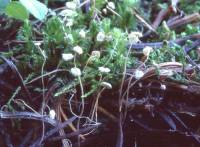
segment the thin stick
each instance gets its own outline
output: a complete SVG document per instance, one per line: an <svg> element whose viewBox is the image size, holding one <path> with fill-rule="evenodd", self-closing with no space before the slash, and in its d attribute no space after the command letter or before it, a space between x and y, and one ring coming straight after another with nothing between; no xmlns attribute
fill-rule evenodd
<svg viewBox="0 0 200 147"><path fill-rule="evenodd" d="M44 74L35 78L30 81L25 83L25 84L29 84L34 82L40 79L55 73L58 72L66 72L69 70L63 69L58 69L54 70L50 72Z"/></svg>
<svg viewBox="0 0 200 147"><path fill-rule="evenodd" d="M104 108L100 106L98 106L98 111L109 117L113 122L117 122L118 121L116 117Z"/></svg>
<svg viewBox="0 0 200 147"><path fill-rule="evenodd" d="M64 112L61 106L60 109L61 114L65 121L69 119L68 118ZM72 122L70 125L69 123L69 126L73 132L76 132L77 130L73 124ZM81 139L85 140L85 137L84 136L80 134Z"/></svg>
<svg viewBox="0 0 200 147"><path fill-rule="evenodd" d="M135 10L133 10L133 15L147 27L148 29L157 34L156 30L148 23L147 23L145 19L143 19L138 13L137 14Z"/></svg>
<svg viewBox="0 0 200 147"><path fill-rule="evenodd" d="M167 24L170 29L174 29L179 27L182 26L187 25L185 24L195 23L200 21L200 14L198 13L194 13L190 15L188 15L175 21L171 21L173 22Z"/></svg>
<svg viewBox="0 0 200 147"><path fill-rule="evenodd" d="M46 132L42 139L42 143L43 142L52 135L59 131L59 130L64 128L75 120L77 118L74 116L68 120L64 122L59 124L56 128L51 129L50 131ZM30 146L33 147L40 145L41 141L41 138L40 138L36 140L35 143Z"/></svg>
<svg viewBox="0 0 200 147"><path fill-rule="evenodd" d="M184 38L179 38L175 40L169 40L167 45L170 47L172 47L176 45L176 44L181 45L188 40L191 40L200 39L200 33L196 33L198 34L195 34L183 37ZM133 49L140 50L147 46L153 47L155 49L162 48L164 44L163 42L150 42L148 43L141 43L129 44L128 47L131 47Z"/></svg>
<svg viewBox="0 0 200 147"><path fill-rule="evenodd" d="M45 122L52 125L53 126L58 126L56 125L60 122L54 121L56 120L51 119L46 115L41 115L36 113L28 112L16 112L18 111L11 113L13 112L8 112L0 111L0 119L27 119L38 120L44 122Z"/></svg>

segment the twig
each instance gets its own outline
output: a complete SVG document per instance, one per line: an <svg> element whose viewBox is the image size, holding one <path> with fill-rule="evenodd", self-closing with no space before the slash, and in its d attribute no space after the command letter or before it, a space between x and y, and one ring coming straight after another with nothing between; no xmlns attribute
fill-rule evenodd
<svg viewBox="0 0 200 147"><path fill-rule="evenodd" d="M75 120L77 117L73 116L73 117L62 123L61 123L55 128L45 133L42 139L42 142L41 141L41 138L39 138L35 141L36 142L32 144L31 147L39 146L40 142L41 142L41 143L43 142L49 137L59 131L59 130L64 128Z"/></svg>
<svg viewBox="0 0 200 147"><path fill-rule="evenodd" d="M200 71L200 67L193 61L187 53L187 52L200 45L200 40L195 41L192 45L193 46L188 47L184 47L184 53L186 58L190 63L191 64L194 66L195 66L195 68L199 71Z"/></svg>
<svg viewBox="0 0 200 147"><path fill-rule="evenodd" d="M64 112L61 106L60 108L60 112L65 121L69 119L68 118ZM69 123L69 127L70 127L72 131L76 132L77 130L73 124L72 122L70 125ZM85 138L81 133L80 135L81 139L85 140Z"/></svg>
<svg viewBox="0 0 200 147"><path fill-rule="evenodd" d="M155 33L156 33L156 30L148 23L134 10L133 11L133 15L140 21L150 30Z"/></svg>
<svg viewBox="0 0 200 147"><path fill-rule="evenodd" d="M62 105L61 101L62 103L61 99L58 99L58 100L57 104L55 108L56 112L56 118L60 121L62 121L61 114L61 110L62 108L61 103ZM62 139L62 146L65 147L71 147L70 143L71 145L71 141L66 138L64 139ZM65 135L66 134L64 128L59 130L59 135L62 136L60 135ZM69 125L70 127L70 124Z"/></svg>
<svg viewBox="0 0 200 147"><path fill-rule="evenodd" d="M29 84L34 82L42 78L43 77L48 76L57 72L66 72L69 70L63 69L57 69L55 70L54 70L50 72L44 74L35 78L30 81L29 81L24 84Z"/></svg>
<svg viewBox="0 0 200 147"><path fill-rule="evenodd" d="M0 111L0 119L26 119L37 120L45 122L53 126L58 126L56 125L60 123L59 122L50 118L46 115L42 115L30 112L8 112Z"/></svg>
<svg viewBox="0 0 200 147"><path fill-rule="evenodd" d="M169 7L167 10L165 9L160 10L160 11L157 16L155 20L153 21L152 26L152 27L156 30L162 21L167 17L170 12L171 14L171 10ZM150 35L152 31L150 30L149 30L143 35L143 38L149 36L149 33Z"/></svg>
<svg viewBox="0 0 200 147"><path fill-rule="evenodd" d="M200 140L199 137L197 137L195 133L193 133L181 119L173 112L169 110L166 110L184 127L185 128L189 135L190 135L195 139L198 144L200 144Z"/></svg>
<svg viewBox="0 0 200 147"><path fill-rule="evenodd" d="M179 130L170 130L172 129L164 130L151 128L147 125L145 124L141 121L137 119L132 117L133 118L132 120L135 124L139 126L145 130L145 134L147 134L147 132L153 133L155 135L157 133L162 134L166 134L166 133L170 135L177 133L176 134L184 135L186 137L193 137L194 139L198 139L199 137L199 135L193 133L191 134L187 131L184 132ZM142 133L142 131L139 132ZM199 145L199 142L198 143Z"/></svg>
<svg viewBox="0 0 200 147"><path fill-rule="evenodd" d="M153 28L156 29L157 29L160 24L162 21L163 19L164 21L164 19L171 11L169 9L165 10L167 9L162 9L158 14L152 25Z"/></svg>
<svg viewBox="0 0 200 147"><path fill-rule="evenodd" d="M112 114L109 112L104 108L100 106L98 106L98 111L99 111L110 118L113 122L117 122L117 118Z"/></svg>
<svg viewBox="0 0 200 147"><path fill-rule="evenodd" d="M28 41L20 40L10 40L5 42L4 41L3 45L7 46L11 44L26 44L27 42ZM41 40L37 40L39 41L31 41L34 43L42 43L45 41Z"/></svg>
<svg viewBox="0 0 200 147"><path fill-rule="evenodd" d="M56 137L53 137L47 140L51 141L56 141L66 138L70 138L80 135L78 134L83 134L87 132L96 128L98 126L88 126L90 127L80 129L79 131L72 132L65 135Z"/></svg>
<svg viewBox="0 0 200 147"><path fill-rule="evenodd" d="M167 45L170 47L172 47L176 45L176 44L180 45L184 44L187 40L191 40L200 39L200 34L198 33L199 34L195 34L183 37L184 38L179 38L175 40L169 40ZM155 49L162 48L165 43L163 42L151 42L147 43L137 43L130 45L129 43L128 47L131 47L133 49L140 50L147 46L153 47Z"/></svg>
<svg viewBox="0 0 200 147"><path fill-rule="evenodd" d="M198 13L193 13L193 14L186 16L175 21L171 21L173 22L167 24L170 29L175 29L181 26L183 26L187 24L192 23L199 22L200 20L200 14Z"/></svg>
<svg viewBox="0 0 200 147"><path fill-rule="evenodd" d="M1 59L5 61L14 73L16 73L16 74L20 80L21 84L27 95L30 101L32 100L31 95L28 89L25 84L22 76L18 70L15 64L11 61L2 56L0 56Z"/></svg>

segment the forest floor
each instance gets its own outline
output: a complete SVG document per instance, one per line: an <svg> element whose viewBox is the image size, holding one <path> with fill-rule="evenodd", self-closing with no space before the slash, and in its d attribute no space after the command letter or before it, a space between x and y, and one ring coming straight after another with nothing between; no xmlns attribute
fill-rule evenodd
<svg viewBox="0 0 200 147"><path fill-rule="evenodd" d="M41 3L36 0L31 0L27 3L22 0L11 2L0 0L0 118L0 147L15 146L24 147L29 146L36 147L40 146L87 147L174 147L200 147L200 13L200 1L196 0L187 1L183 0L126 0L122 1L118 0L108 1L104 0L84 1L45 0ZM5 12L1 11L5 3Z"/></svg>

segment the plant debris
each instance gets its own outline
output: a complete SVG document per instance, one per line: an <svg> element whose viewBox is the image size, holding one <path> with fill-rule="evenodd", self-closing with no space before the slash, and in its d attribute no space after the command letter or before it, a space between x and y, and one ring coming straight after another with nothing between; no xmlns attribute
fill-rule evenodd
<svg viewBox="0 0 200 147"><path fill-rule="evenodd" d="M200 147L200 141L200 57L200 2L196 0L191 1L141 0L128 0L118 1L98 0L92 1L88 0L82 1L73 0L65 2L61 0L45 1L32 0L26 1L22 0L16 1L0 0L0 120L0 146L33 146L44 146L83 147L90 146L127 147L131 146L140 147L159 146L166 147L170 146L183 147Z"/></svg>

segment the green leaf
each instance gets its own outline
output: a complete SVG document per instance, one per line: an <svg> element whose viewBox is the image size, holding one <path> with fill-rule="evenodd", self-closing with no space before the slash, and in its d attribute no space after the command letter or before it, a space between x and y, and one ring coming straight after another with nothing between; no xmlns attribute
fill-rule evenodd
<svg viewBox="0 0 200 147"><path fill-rule="evenodd" d="M5 10L10 1L11 0L0 0L0 14L5 12Z"/></svg>
<svg viewBox="0 0 200 147"><path fill-rule="evenodd" d="M29 15L27 11L22 4L16 1L12 1L14 2L11 2L7 5L6 10L6 14L10 17L11 17L22 20L23 21L27 20L29 17Z"/></svg>
<svg viewBox="0 0 200 147"><path fill-rule="evenodd" d="M46 7L47 6L37 0L19 0L24 7L36 18L40 20L43 20L45 17L48 11L48 8Z"/></svg>

